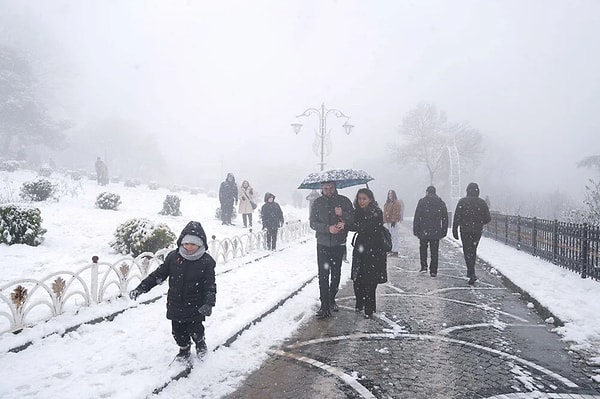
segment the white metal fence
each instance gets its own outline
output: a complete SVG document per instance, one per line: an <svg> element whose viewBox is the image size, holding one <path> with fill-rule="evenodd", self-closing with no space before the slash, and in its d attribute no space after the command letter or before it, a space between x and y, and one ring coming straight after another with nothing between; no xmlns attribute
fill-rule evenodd
<svg viewBox="0 0 600 399"><path fill-rule="evenodd" d="M19 331L26 327L45 321L69 311L75 311L80 308L91 306L98 303L107 302L124 295L164 261L164 256L173 249L166 248L153 253L149 252L143 253L135 258L129 256L112 263L100 262L97 256L92 257L92 262L75 271L61 271L53 273L41 279L26 278L13 281L0 286L0 334ZM266 249L266 232L261 230L219 240L214 235L208 244L209 252L218 263L226 263L232 259L244 256L252 252ZM288 243L308 235L311 231L307 222L291 222L278 230L278 243Z"/></svg>

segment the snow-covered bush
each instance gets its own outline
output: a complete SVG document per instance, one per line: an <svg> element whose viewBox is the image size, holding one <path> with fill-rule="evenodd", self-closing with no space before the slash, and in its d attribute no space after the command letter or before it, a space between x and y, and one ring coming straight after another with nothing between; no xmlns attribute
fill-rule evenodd
<svg viewBox="0 0 600 399"><path fill-rule="evenodd" d="M221 219L221 215L222 215L220 206L216 210L215 214L215 218L217 219ZM232 220L236 219L237 217L237 213L235 205L233 208L232 215Z"/></svg>
<svg viewBox="0 0 600 399"><path fill-rule="evenodd" d="M166 224L156 223L144 218L135 218L129 220L118 226L114 234L115 240L108 243L112 248L123 254L130 254L135 257L144 252L155 252L161 249L168 247L175 241L176 237Z"/></svg>
<svg viewBox="0 0 600 399"><path fill-rule="evenodd" d="M148 184L148 188L151 190L158 190L159 186L159 184L158 183L154 181L150 181Z"/></svg>
<svg viewBox="0 0 600 399"><path fill-rule="evenodd" d="M43 178L39 178L29 182L24 182L21 188L20 195L22 199L33 201L43 201L47 199L53 195L55 191L55 186L48 180Z"/></svg>
<svg viewBox="0 0 600 399"><path fill-rule="evenodd" d="M159 214L164 215L181 216L180 207L181 200L178 196L174 195L167 195L163 203L163 207Z"/></svg>
<svg viewBox="0 0 600 399"><path fill-rule="evenodd" d="M53 170L49 165L45 164L40 167L38 171L38 174L43 177L49 177L52 175L53 171Z"/></svg>
<svg viewBox="0 0 600 399"><path fill-rule="evenodd" d="M120 197L118 194L106 192L101 192L98 196L95 203L96 206L101 209L116 210L121 203Z"/></svg>
<svg viewBox="0 0 600 399"><path fill-rule="evenodd" d="M43 242L46 229L41 227L42 220L39 208L33 208L17 205L5 204L7 205L0 205L0 243L4 243L9 245L16 244L24 244L32 246L36 246Z"/></svg>
<svg viewBox="0 0 600 399"><path fill-rule="evenodd" d="M78 181L82 180L82 173L79 171L70 171L68 173L72 180Z"/></svg>
<svg viewBox="0 0 600 399"><path fill-rule="evenodd" d="M0 162L0 171L14 172L20 168L20 162L15 160L6 160Z"/></svg>
<svg viewBox="0 0 600 399"><path fill-rule="evenodd" d="M124 186L127 187L137 187L140 185L140 181L137 179L128 179L124 182Z"/></svg>

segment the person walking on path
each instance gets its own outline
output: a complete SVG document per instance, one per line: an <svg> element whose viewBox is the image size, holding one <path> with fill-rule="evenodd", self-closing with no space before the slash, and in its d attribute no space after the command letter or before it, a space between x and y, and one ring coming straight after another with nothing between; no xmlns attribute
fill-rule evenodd
<svg viewBox="0 0 600 399"><path fill-rule="evenodd" d="M364 308L365 318L371 318L376 309L376 289L378 284L387 282L387 254L382 247L383 241L382 237L383 221L383 213L374 198L373 192L369 189L363 188L358 191L354 204L355 208L354 222L348 225L348 230L357 232L353 245L351 277L353 281L354 291L356 299L355 310L360 313Z"/></svg>
<svg viewBox="0 0 600 399"><path fill-rule="evenodd" d="M169 282L169 289L167 295L167 310L166 317L172 322L172 335L179 348L176 360L184 362L189 362L191 356L190 351L191 345L190 338L194 341L198 357L203 357L207 351L203 321L212 314L212 309L215 305L216 301L215 260L207 253L207 240L205 231L199 222L190 221L183 229L177 241L177 249L170 252L160 266L152 272L134 289L129 294L130 298L134 300L168 278Z"/></svg>
<svg viewBox="0 0 600 399"><path fill-rule="evenodd" d="M221 184L219 190L219 198L221 206L221 219L223 225L232 225L232 218L234 203L237 205L238 201L238 190L233 173L228 173L226 179Z"/></svg>
<svg viewBox="0 0 600 399"><path fill-rule="evenodd" d="M392 249L390 253L393 256L397 256L399 251L399 223L402 222L402 215L403 211L401 202L398 199L395 191L389 189L383 211L383 219L386 228L390 231L392 239Z"/></svg>
<svg viewBox="0 0 600 399"><path fill-rule="evenodd" d="M453 220L452 232L455 239L459 240L459 228L467 270L468 284L473 286L477 279L475 271L475 264L477 256L477 248L482 234L483 226L490 222L491 218L489 208L485 201L479 197L480 192L479 187L476 183L469 183L466 189L466 197L461 198L457 204Z"/></svg>
<svg viewBox="0 0 600 399"><path fill-rule="evenodd" d="M426 190L426 195L418 201L413 220L413 234L420 239L420 263L421 267L420 272L427 272L428 268L427 259L428 246L431 254L431 261L429 267L431 277L436 277L438 269L439 240L447 235L448 225L448 216L446 204L437 194L434 186L429 186Z"/></svg>
<svg viewBox="0 0 600 399"><path fill-rule="evenodd" d="M264 203L261 208L261 218L263 227L266 231L266 242L267 250L274 251L276 250L277 236L279 227L282 227L284 222L283 213L279 204L275 201L275 197L271 192L267 192L264 197Z"/></svg>
<svg viewBox="0 0 600 399"><path fill-rule="evenodd" d="M242 214L244 227L252 227L252 222L253 212L257 205L254 201L254 192L248 181L244 180L240 188L239 193L239 213Z"/></svg>
<svg viewBox="0 0 600 399"><path fill-rule="evenodd" d="M317 241L317 255L319 286L321 307L316 314L317 318L326 318L331 316L331 311L339 311L338 307L335 301L335 297L338 291L341 275L341 265L348 231L346 226L354 222L354 209L351 201L346 197L337 193L335 182L331 181L322 183L322 195L315 199L310 211L310 227L314 230Z"/></svg>

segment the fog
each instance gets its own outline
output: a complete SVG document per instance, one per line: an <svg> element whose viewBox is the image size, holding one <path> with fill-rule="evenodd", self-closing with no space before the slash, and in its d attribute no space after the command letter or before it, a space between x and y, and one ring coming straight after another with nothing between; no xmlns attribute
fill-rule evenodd
<svg viewBox="0 0 600 399"><path fill-rule="evenodd" d="M575 164L584 157L599 153L600 56L597 43L600 27L600 2L545 0L533 1L333 1L327 0L247 1L34 1L0 0L0 42L18 47L29 55L48 109L71 122L68 147L41 154L40 158L52 157L65 168L92 168L96 156L105 157L112 172L121 175L151 171L150 178L169 184L206 185L216 191L227 172L234 172L238 183L247 179L259 192L272 191L286 202L305 175L318 169L319 157L312 151L318 117L295 118L308 108L324 106L341 110L355 127L349 136L341 126L346 119L327 118L333 147L325 159L326 167L353 167L367 170L376 179L370 184L381 204L392 187L406 203L409 217L429 182L427 173L420 167L402 168L391 160L390 145L401 142L399 127L405 114L421 102L433 102L454 122L467 122L485 136L486 153L480 167L462 171L463 188L470 180L479 181L483 195L490 195L493 205L501 202L527 213L517 197L535 201L562 193L575 203L581 202L586 180L595 176L591 170L578 169ZM114 147L121 135L131 135L148 155L142 165ZM289 125L295 121L305 125L297 136ZM343 192L353 198L355 188Z"/></svg>

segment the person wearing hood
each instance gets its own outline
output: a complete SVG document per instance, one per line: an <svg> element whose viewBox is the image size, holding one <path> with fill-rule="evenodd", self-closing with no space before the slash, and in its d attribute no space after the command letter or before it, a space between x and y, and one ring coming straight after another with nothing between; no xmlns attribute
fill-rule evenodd
<svg viewBox="0 0 600 399"><path fill-rule="evenodd" d="M169 279L169 287L167 295L167 319L171 320L173 337L179 348L179 352L176 357L178 361L189 362L191 358L191 345L190 338L195 343L197 357L202 358L207 352L207 346L205 340L205 329L203 325L204 318L211 315L216 302L215 260L207 252L207 240L205 231L199 222L190 221L182 231L177 241L177 249L170 252L160 266L152 272L134 289L128 294L132 300L136 300L141 294L149 291L155 286Z"/></svg>
<svg viewBox="0 0 600 399"><path fill-rule="evenodd" d="M261 217L263 228L266 232L266 240L267 250L274 251L276 250L277 236L279 227L282 227L284 222L283 213L279 204L275 200L275 195L269 192L267 192L264 197L264 203L261 208Z"/></svg>
<svg viewBox="0 0 600 399"><path fill-rule="evenodd" d="M429 186L426 190L426 195L418 201L413 220L413 234L420 240L420 263L421 267L420 272L427 272L428 269L427 258L428 245L431 255L431 261L429 267L430 277L436 277L438 268L439 240L447 235L448 225L448 215L446 205L442 199L436 195L436 190L434 186Z"/></svg>
<svg viewBox="0 0 600 399"><path fill-rule="evenodd" d="M232 218L234 206L234 202L237 206L238 200L238 190L233 173L228 173L226 179L221 184L219 190L219 198L221 206L221 219L223 225L232 225Z"/></svg>
<svg viewBox="0 0 600 399"><path fill-rule="evenodd" d="M458 201L454 215L452 231L455 239L459 240L459 227L460 229L460 237L463 247L463 251L467 269L468 284L473 286L477 279L475 271L475 264L477 256L477 248L482 234L483 226L490 222L491 218L489 208L485 201L479 197L480 192L479 187L476 183L469 183L466 190L467 195Z"/></svg>

